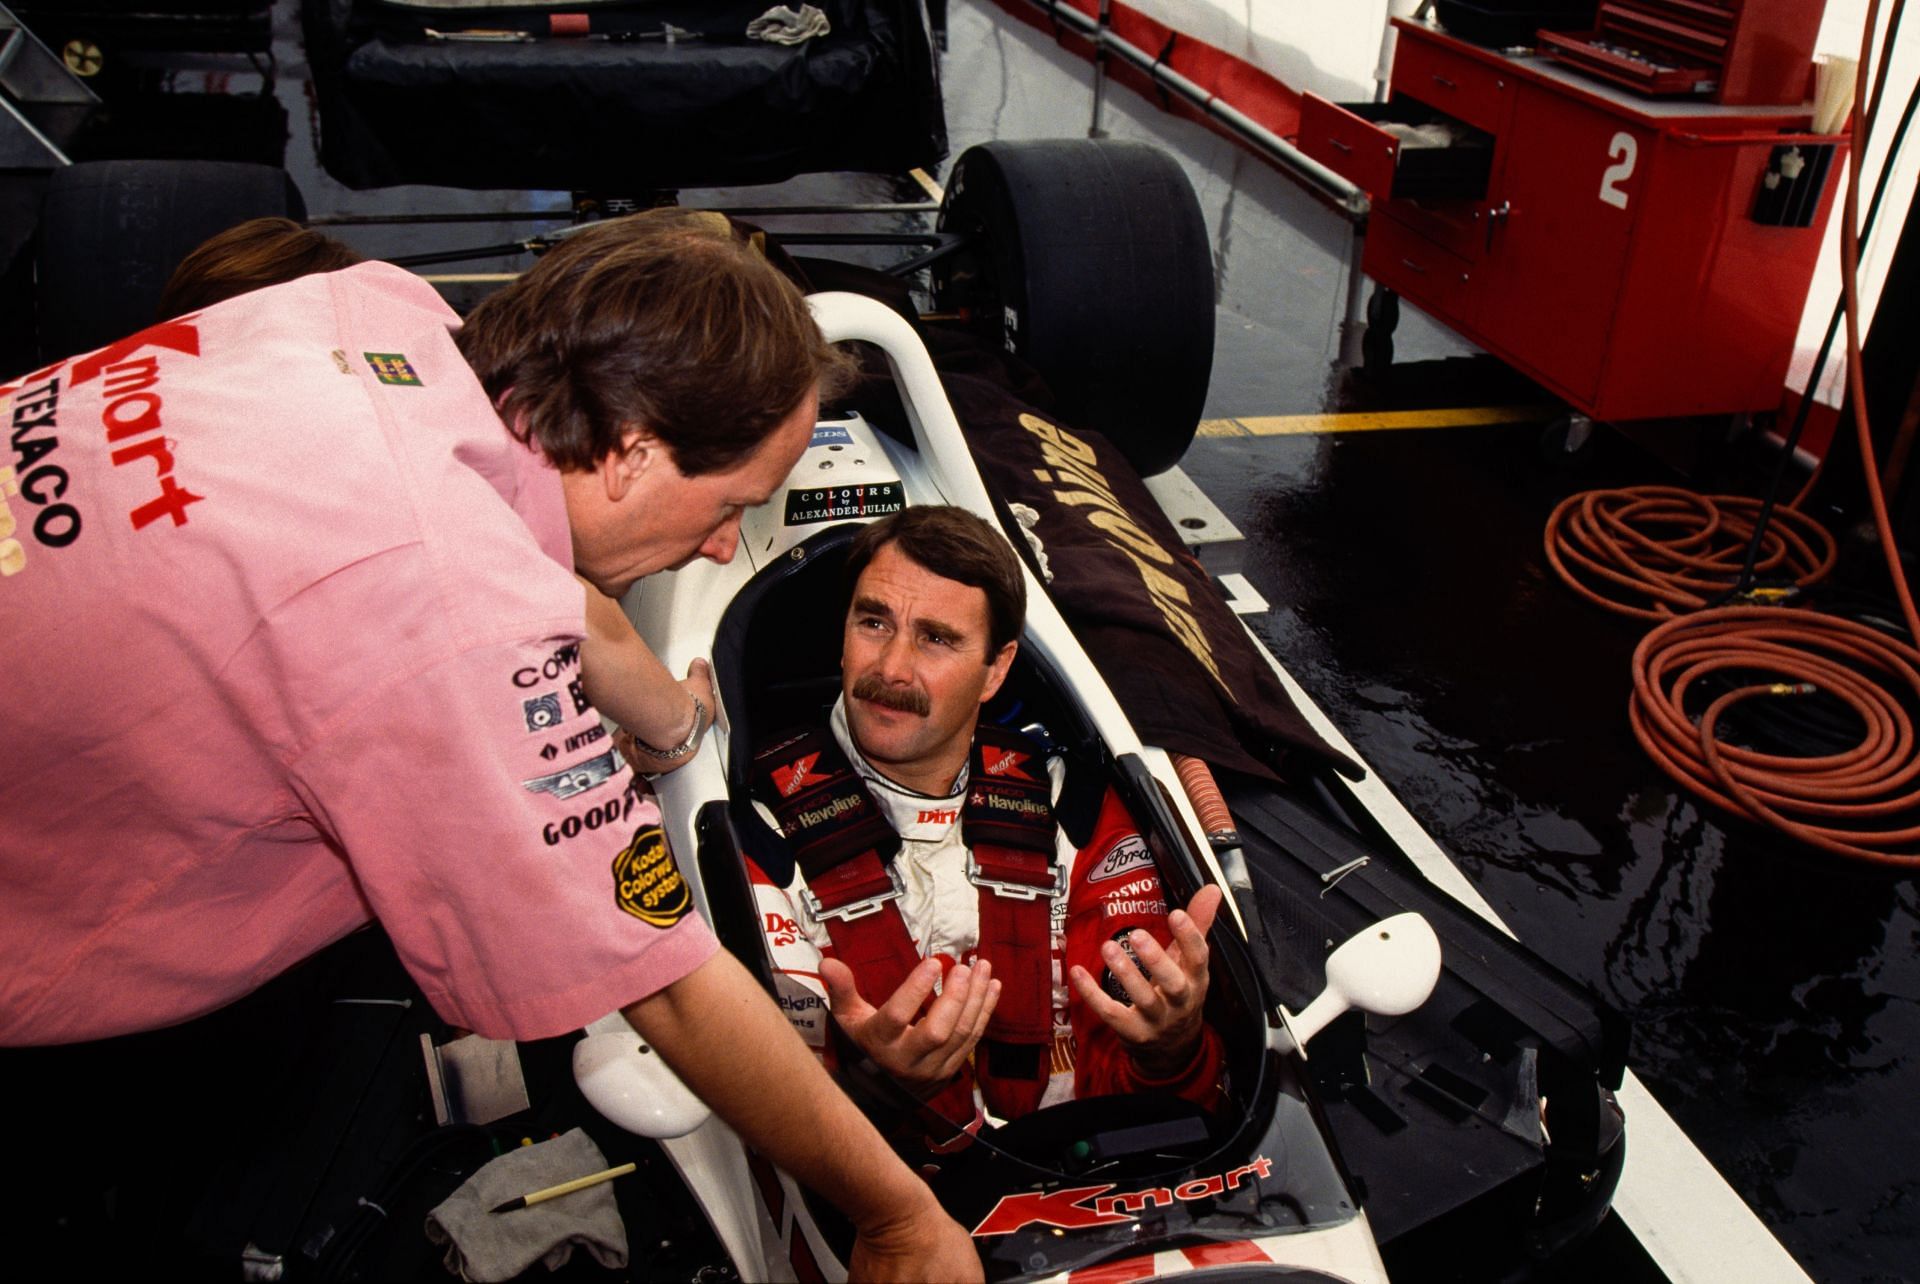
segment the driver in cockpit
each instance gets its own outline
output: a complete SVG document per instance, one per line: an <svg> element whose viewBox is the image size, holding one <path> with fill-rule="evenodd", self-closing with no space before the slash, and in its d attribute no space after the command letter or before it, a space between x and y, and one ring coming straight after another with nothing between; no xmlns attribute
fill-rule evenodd
<svg viewBox="0 0 1920 1284"><path fill-rule="evenodd" d="M1148 845L1111 788L1077 802L1062 797L1063 766L1027 735L981 721L981 706L998 691L1014 658L1026 608L1021 569L1009 544L987 523L959 507L914 506L869 525L850 545L840 698L826 724L775 736L755 752L755 799L789 844L797 866L790 887L776 888L756 866L751 872L787 1012L813 1047L832 1058L819 1001L863 1054L959 1131L977 1130L984 1110L1005 1121L1069 1098L1159 1090L1211 1107L1221 1095L1222 1042L1202 1017L1208 985L1208 933L1221 899L1212 885L1170 914Z"/></svg>

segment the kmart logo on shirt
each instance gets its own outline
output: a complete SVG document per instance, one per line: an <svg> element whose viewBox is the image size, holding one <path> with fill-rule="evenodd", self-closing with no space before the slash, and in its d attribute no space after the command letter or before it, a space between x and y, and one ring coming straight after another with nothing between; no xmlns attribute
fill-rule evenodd
<svg viewBox="0 0 1920 1284"><path fill-rule="evenodd" d="M418 387L424 385L404 354L367 352L363 354L381 384Z"/></svg>

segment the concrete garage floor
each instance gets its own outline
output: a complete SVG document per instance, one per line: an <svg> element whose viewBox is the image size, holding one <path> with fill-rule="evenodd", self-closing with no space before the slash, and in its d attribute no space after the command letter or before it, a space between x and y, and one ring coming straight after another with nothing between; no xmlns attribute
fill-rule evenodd
<svg viewBox="0 0 1920 1284"><path fill-rule="evenodd" d="M1604 430L1577 472L1537 450L1542 417L1489 427L1351 433L1338 417L1287 435L1201 437L1182 466L1246 536L1240 569L1273 607L1249 622L1525 942L1634 1018L1633 1065L1649 1087L1816 1280L1847 1284L1913 1279L1920 1255L1920 894L1913 884L1814 859L1681 797L1641 754L1626 728L1627 661L1640 629L1582 605L1548 576L1538 540L1556 500L1586 486L1672 480L1651 454ZM1346 284L1346 224L1253 155L1123 89L1107 94L1105 124L1112 136L1150 141L1181 158L1212 230L1219 307L1210 420L1368 409L1546 403L1408 307L1396 337L1401 368L1380 384L1340 378L1332 369ZM1091 68L985 0L953 0L944 77L953 154L987 138L1055 137L1084 130L1092 111ZM318 171L293 5L281 0L276 91L292 122L286 160L315 214L550 209L564 223L565 195L408 188L352 193ZM682 193L685 204L916 199L912 185L891 179L817 175L769 190ZM508 222L450 228L348 228L338 234L373 257L510 240L536 225ZM462 264L461 272L514 271L522 260ZM823 221L764 218L769 228L821 229ZM1637 1276L1624 1255L1611 1277Z"/></svg>
<svg viewBox="0 0 1920 1284"><path fill-rule="evenodd" d="M1635 1072L1813 1277L1828 1284L1910 1281L1920 1266L1920 895L1913 883L1821 859L1681 796L1642 753L1627 727L1628 661L1642 628L1579 602L1552 577L1539 544L1546 517L1563 496L1588 487L1681 481L1650 452L1605 429L1577 466L1538 448L1548 413L1513 424L1414 431L1327 431L1197 439L1181 466L1246 536L1240 567L1273 609L1248 621L1524 942L1633 1018ZM1104 125L1115 136L1151 141L1182 158L1214 232L1219 311L1209 417L1302 416L1345 409L1552 404L1408 306L1395 336L1398 367L1380 384L1332 374L1345 289L1346 224L1245 150L1122 89L1107 94ZM945 79L954 144L1084 126L1091 114L1091 68L989 3L956 3Z"/></svg>

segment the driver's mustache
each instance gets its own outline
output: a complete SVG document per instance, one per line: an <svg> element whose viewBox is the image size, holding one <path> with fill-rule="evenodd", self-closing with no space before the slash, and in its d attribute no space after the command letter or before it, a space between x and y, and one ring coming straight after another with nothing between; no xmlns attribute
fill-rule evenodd
<svg viewBox="0 0 1920 1284"><path fill-rule="evenodd" d="M853 698L874 703L893 710L925 717L931 712L930 698L926 692L916 687L901 688L888 685L875 675L869 674L856 679L852 692Z"/></svg>

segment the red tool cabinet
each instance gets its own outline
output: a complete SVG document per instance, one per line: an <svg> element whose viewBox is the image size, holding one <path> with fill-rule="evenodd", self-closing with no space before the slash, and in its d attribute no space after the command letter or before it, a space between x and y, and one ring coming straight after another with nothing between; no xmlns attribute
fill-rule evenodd
<svg viewBox="0 0 1920 1284"><path fill-rule="evenodd" d="M1816 257L1841 175L1846 138L1811 136L1809 106L1736 106L1648 99L1583 76L1540 56L1503 54L1464 43L1424 24L1396 19L1399 32L1389 103L1340 105L1305 95L1299 147L1366 190L1373 200L1361 269L1370 276L1595 418L1615 421L1775 409ZM1396 125L1438 125L1453 136L1446 146L1417 146L1393 132Z"/></svg>

